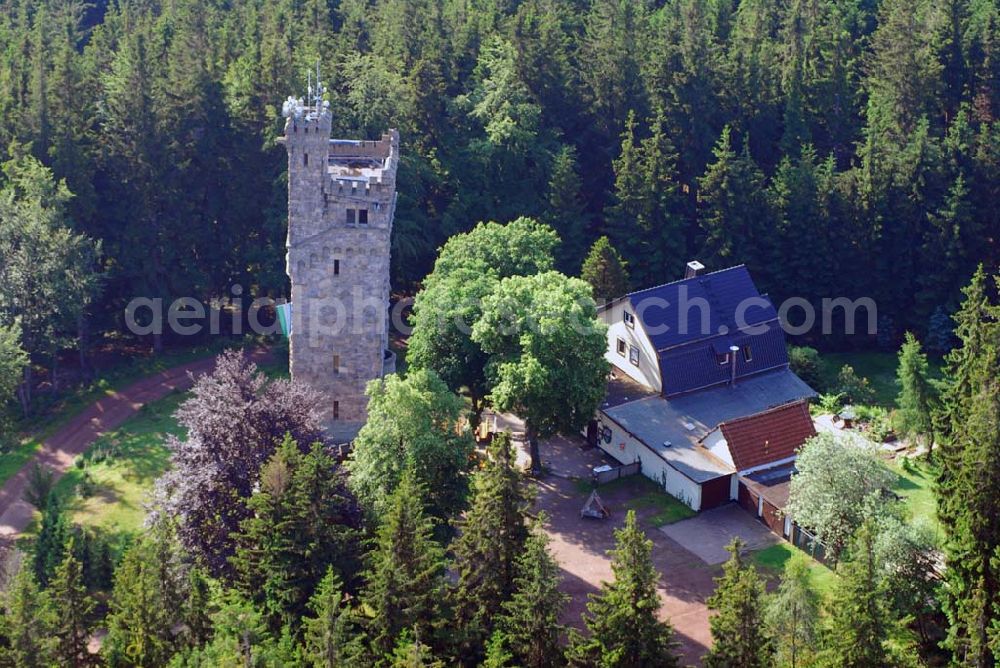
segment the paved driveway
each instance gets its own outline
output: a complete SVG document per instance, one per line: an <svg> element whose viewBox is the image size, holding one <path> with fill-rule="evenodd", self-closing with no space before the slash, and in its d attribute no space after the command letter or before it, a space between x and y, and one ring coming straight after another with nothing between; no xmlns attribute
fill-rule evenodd
<svg viewBox="0 0 1000 668"><path fill-rule="evenodd" d="M725 548L734 537L739 537L746 543L748 550L758 550L779 542L780 539L763 524L734 503L703 512L692 518L661 527L660 531L695 554L705 563L711 565L720 564L727 560L729 555Z"/></svg>

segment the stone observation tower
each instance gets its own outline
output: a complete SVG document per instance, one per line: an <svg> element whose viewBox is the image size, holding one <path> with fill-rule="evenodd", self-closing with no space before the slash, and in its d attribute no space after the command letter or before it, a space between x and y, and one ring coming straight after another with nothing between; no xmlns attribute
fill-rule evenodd
<svg viewBox="0 0 1000 668"><path fill-rule="evenodd" d="M343 442L352 439L366 420L367 399L363 393L368 382L395 371L395 357L388 346L390 240L396 201L395 180L399 156L399 134L393 129L376 141L331 139L331 114L317 79L315 91L311 84L307 102L290 97L284 104L285 125L283 141L288 153L288 226L286 268L291 282L292 323L290 335L290 369L292 378L313 387L323 398L323 413L330 437Z"/></svg>

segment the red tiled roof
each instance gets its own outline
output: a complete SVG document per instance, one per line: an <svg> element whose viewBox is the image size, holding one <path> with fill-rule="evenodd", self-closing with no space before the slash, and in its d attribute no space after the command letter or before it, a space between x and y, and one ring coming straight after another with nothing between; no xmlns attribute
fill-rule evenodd
<svg viewBox="0 0 1000 668"><path fill-rule="evenodd" d="M806 402L800 401L756 414L719 424L737 469L741 471L792 457L802 444L816 433Z"/></svg>

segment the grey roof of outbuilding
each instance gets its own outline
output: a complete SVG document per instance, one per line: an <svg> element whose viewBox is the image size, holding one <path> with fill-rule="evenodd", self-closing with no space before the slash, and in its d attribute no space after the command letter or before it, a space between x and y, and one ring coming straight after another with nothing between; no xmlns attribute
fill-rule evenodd
<svg viewBox="0 0 1000 668"><path fill-rule="evenodd" d="M645 444L676 469L695 482L700 483L734 472L734 468L716 457L700 444L701 440L722 422L759 413L771 408L815 396L815 392L786 367L740 380L733 386L721 386L670 399L659 396L647 397L602 409L607 416Z"/></svg>

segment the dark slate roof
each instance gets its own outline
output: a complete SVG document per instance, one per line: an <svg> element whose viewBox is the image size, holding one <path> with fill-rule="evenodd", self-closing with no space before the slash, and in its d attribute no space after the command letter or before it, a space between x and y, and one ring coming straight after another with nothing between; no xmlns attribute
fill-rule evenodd
<svg viewBox="0 0 1000 668"><path fill-rule="evenodd" d="M806 401L786 405L753 415L722 422L720 428L737 469L746 470L791 458L808 438L814 437L816 433Z"/></svg>
<svg viewBox="0 0 1000 668"><path fill-rule="evenodd" d="M728 354L730 346L735 345L741 349L736 355L736 375L738 380L769 370L787 366L788 360L784 334L778 321L759 326L766 331L754 334L738 332L731 335L717 336L660 352L660 368L664 395L671 397L715 385L727 383L731 380L732 370L730 364L720 364L716 354ZM751 362L745 360L742 349L746 345L750 346Z"/></svg>
<svg viewBox="0 0 1000 668"><path fill-rule="evenodd" d="M749 299L756 299L749 303L742 318L746 327L777 320L777 313L772 304L759 293L746 267L740 266L673 282L627 295L632 308L640 318L655 348L661 351L722 334L728 334L737 330L736 313L739 305ZM703 322L702 309L696 305L705 303L709 305L707 323Z"/></svg>
<svg viewBox="0 0 1000 668"><path fill-rule="evenodd" d="M646 445L676 469L695 482L700 483L733 472L733 468L713 455L699 442L721 423L814 396L815 392L787 368L778 370L759 374L733 385L726 385L669 399L659 396L650 396L619 405L600 409L610 418Z"/></svg>

